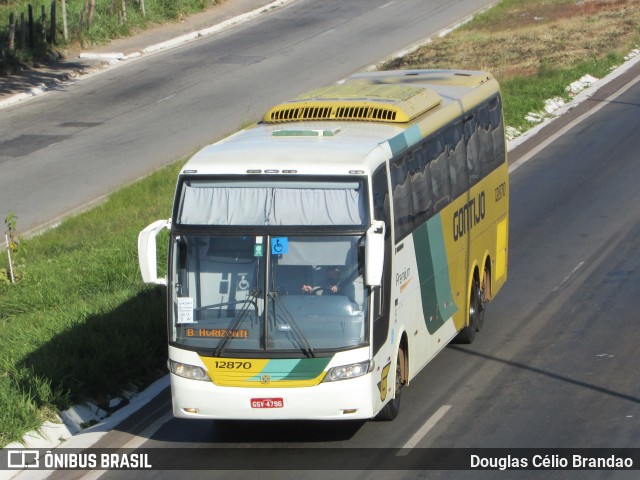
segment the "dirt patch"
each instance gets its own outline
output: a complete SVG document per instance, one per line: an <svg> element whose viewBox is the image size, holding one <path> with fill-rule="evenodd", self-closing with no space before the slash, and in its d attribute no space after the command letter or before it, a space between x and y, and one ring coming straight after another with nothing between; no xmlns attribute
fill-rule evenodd
<svg viewBox="0 0 640 480"><path fill-rule="evenodd" d="M449 68L484 69L492 71L498 79L503 80L514 76L535 74L543 66L551 68L561 68L574 65L583 60L605 57L611 53L628 53L629 46L640 38L640 2L636 0L596 0L586 1L548 0L533 0L518 6L505 7L499 6L478 17L471 25L462 28L443 38L439 38L402 59L397 59L383 68Z"/></svg>
<svg viewBox="0 0 640 480"><path fill-rule="evenodd" d="M573 19L577 17L602 16L610 14L617 15L620 11L625 9L628 4L634 3L630 0L614 0L610 1L602 0L579 0L581 1L561 2L553 1L527 2L521 8L517 8L492 23L492 27L501 30L507 30L515 27L519 28L547 23L559 22L566 19Z"/></svg>

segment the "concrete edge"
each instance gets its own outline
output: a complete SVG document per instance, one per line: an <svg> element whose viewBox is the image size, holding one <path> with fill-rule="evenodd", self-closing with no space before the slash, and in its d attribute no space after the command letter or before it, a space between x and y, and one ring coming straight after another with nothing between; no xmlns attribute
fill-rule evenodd
<svg viewBox="0 0 640 480"><path fill-rule="evenodd" d="M512 140L508 142L508 150L512 150L537 134L556 119L565 114L593 96L599 89L625 73L630 69L640 62L640 50L636 49L629 54L630 58L621 65L612 70L608 75L598 80L588 87L584 89L563 106L548 116L542 121Z"/></svg>
<svg viewBox="0 0 640 480"><path fill-rule="evenodd" d="M147 404L169 386L170 382L168 374L153 383L143 391L131 398L127 405L110 414L87 404L76 406L62 413L71 416L76 416L87 421L96 421L97 423L89 428L83 429L72 422L68 424L61 419L59 423L48 421L36 432L30 432L23 438L24 444L15 442L2 448L5 449L51 449L60 447L78 449L85 449L92 446L124 420L132 415ZM0 480L7 480L18 477L25 480L46 478L54 471L44 470L6 470L0 472Z"/></svg>

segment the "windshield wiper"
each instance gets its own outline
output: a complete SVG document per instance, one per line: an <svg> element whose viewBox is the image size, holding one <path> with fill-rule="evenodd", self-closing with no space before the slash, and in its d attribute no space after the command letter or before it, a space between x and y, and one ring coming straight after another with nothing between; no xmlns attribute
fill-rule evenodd
<svg viewBox="0 0 640 480"><path fill-rule="evenodd" d="M242 303L244 304L240 311L236 315L227 329L227 335L220 341L218 346L214 352L214 356L220 357L231 338L230 332L233 332L247 315L249 311L250 306L253 305L255 309L256 317L258 316L258 307L256 299L260 295L260 291L257 289L253 289L250 293L249 297L245 300L230 302L223 304L213 305L204 307L200 307L201 309L223 305L228 305Z"/></svg>
<svg viewBox="0 0 640 480"><path fill-rule="evenodd" d="M278 305L284 313L287 321L288 321L292 331L300 344L302 349L312 358L316 358L315 352L302 330L286 306L283 302L278 302ZM278 316L275 311L277 292L272 291L267 295L272 299L274 307L274 314L275 320L277 323Z"/></svg>

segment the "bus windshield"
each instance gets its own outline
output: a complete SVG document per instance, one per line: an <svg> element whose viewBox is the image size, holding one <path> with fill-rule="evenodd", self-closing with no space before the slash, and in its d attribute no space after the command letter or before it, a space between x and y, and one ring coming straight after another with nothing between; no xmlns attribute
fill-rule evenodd
<svg viewBox="0 0 640 480"><path fill-rule="evenodd" d="M270 226L292 225L299 226L333 226L337 225L364 226L366 217L362 181L340 181L280 180L260 181L224 180L216 179L206 180L186 178L181 184L180 205L174 222L181 225Z"/></svg>
<svg viewBox="0 0 640 480"><path fill-rule="evenodd" d="M364 286L361 241L361 236L226 236L178 235L173 239L171 281L170 340L182 346L207 351L216 356L232 351L255 352L292 351L313 357L317 349L343 349L366 344L368 337L366 318L366 290Z"/></svg>

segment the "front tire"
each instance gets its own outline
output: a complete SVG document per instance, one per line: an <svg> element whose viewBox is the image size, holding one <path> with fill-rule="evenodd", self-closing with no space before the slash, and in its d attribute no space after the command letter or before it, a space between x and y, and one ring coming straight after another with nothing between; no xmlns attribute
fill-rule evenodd
<svg viewBox="0 0 640 480"><path fill-rule="evenodd" d="M400 394L403 383L401 363L403 358L399 350L397 358L396 365L395 385L394 398L389 401L376 416L375 419L381 421L392 421L398 416L400 409Z"/></svg>

